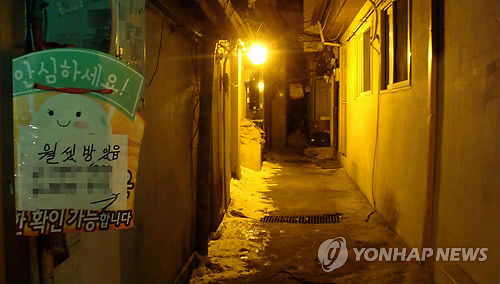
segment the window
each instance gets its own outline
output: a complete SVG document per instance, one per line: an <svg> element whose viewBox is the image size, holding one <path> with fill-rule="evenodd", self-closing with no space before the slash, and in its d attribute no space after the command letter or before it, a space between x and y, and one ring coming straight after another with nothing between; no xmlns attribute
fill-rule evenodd
<svg viewBox="0 0 500 284"><path fill-rule="evenodd" d="M371 38L370 40L371 34L371 30L369 27L362 35L362 62L363 60L362 67L362 92L367 92L371 90Z"/></svg>
<svg viewBox="0 0 500 284"><path fill-rule="evenodd" d="M411 17L410 0L397 0L385 7L382 12L381 23L381 42L382 46L381 51L381 81L382 89L389 89L397 87L409 85L411 56L410 47L410 21Z"/></svg>
<svg viewBox="0 0 500 284"><path fill-rule="evenodd" d="M353 48L355 48L355 53L358 55L355 60L357 68L356 73L358 83L356 87L357 96L372 95L372 56L371 37L372 31L370 26L364 26L360 31L356 38L355 44Z"/></svg>

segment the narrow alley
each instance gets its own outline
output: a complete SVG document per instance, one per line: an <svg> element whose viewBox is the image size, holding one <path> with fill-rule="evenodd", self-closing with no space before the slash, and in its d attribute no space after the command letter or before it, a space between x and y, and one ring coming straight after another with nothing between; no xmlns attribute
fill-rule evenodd
<svg viewBox="0 0 500 284"><path fill-rule="evenodd" d="M0 284L138 284L339 283L409 283L464 284L500 283L500 0L0 0Z"/></svg>
<svg viewBox="0 0 500 284"><path fill-rule="evenodd" d="M367 223L366 218L372 209L368 202L337 161L330 159L316 159L312 157L305 157L301 149L281 148L266 154L261 173L244 168L242 180L232 183L231 189L232 201L218 231L213 235L209 245L209 258L205 266L194 271L190 283L368 283L430 283L430 275L426 268L418 261L401 262L357 261L352 248L403 248L407 247L403 240L390 230L384 220L376 213L371 216ZM344 237L347 243L349 254L345 265L331 272L323 271L318 258L318 251L322 242L336 237ZM267 223L260 221L265 216L310 216L335 214L342 213L341 223L327 224ZM248 194L240 195L241 189Z"/></svg>

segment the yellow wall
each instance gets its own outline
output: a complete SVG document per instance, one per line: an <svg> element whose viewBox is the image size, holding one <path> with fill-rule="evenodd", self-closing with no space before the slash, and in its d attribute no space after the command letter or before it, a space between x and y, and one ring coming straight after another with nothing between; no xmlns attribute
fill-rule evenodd
<svg viewBox="0 0 500 284"><path fill-rule="evenodd" d="M435 211L437 222L436 247L455 247L488 248L488 259L484 262L475 262L437 263L436 277L439 282L448 283L444 272L461 281L458 271L464 271L478 283L500 283L500 221L500 44L500 3L496 1L454 1L445 0L443 17L445 30L443 41L444 48L439 80L442 84L438 100L442 102L440 109L441 117L438 121L438 129L441 134L438 138L438 155L437 172L439 176L437 182L439 199Z"/></svg>
<svg viewBox="0 0 500 284"><path fill-rule="evenodd" d="M373 202L372 195L372 175L377 125L377 103L379 103L378 144L376 154L374 193L377 211L383 215L388 222L407 242L410 247L431 246L428 239L424 245L424 231L432 232L434 248L488 248L488 260L483 262L433 262L435 280L439 283L462 283L470 280L479 283L498 283L500 276L498 268L500 261L500 225L498 218L500 211L500 109L500 17L498 4L490 1L437 1L438 21L434 23L433 33L438 33L437 66L437 87L436 91L437 109L437 139L435 169L435 186L427 188L428 171L433 171L433 164L427 163L429 145L428 122L429 117L428 68L428 45L430 6L432 1L414 1L412 1L411 51L411 86L391 91L379 91L380 60L377 52L373 52L373 93L360 97L358 61L359 57L357 35L348 40L360 24L360 19L372 8L368 2L342 38L341 59L341 99L346 98L345 110L340 115L340 125L345 124L345 129L340 129L340 153L345 167L369 201ZM432 208L433 219L424 224L427 190L432 190L433 204L426 204ZM363 26L374 22L373 15ZM380 48L379 42L375 41L375 47Z"/></svg>
<svg viewBox="0 0 500 284"><path fill-rule="evenodd" d="M372 176L377 124L377 102L379 106L378 137L375 168L374 191L377 212L383 215L390 225L413 247L421 247L423 239L424 210L426 190L428 137L427 132L427 73L428 17L429 1L412 1L411 44L411 76L410 86L400 88L389 91L380 91L380 58L377 52L372 49L372 94L361 93L358 65L359 53L359 37L365 25L370 24L375 25L375 17L373 13L366 23L362 25L361 20L372 7L368 1L363 7L342 38L341 54L345 56L341 61L341 71L344 80L341 84L341 97L346 97L345 130L340 129L341 141L344 137L346 142L340 149L344 166L369 201L373 203L372 192ZM380 41L375 39L374 46L380 51ZM352 36L361 23L362 27Z"/></svg>

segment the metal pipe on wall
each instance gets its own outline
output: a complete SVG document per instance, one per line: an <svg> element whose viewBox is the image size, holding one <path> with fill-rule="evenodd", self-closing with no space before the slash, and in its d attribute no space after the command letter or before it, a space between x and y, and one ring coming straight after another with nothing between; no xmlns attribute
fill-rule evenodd
<svg viewBox="0 0 500 284"><path fill-rule="evenodd" d="M436 178L437 144L437 108L438 84L438 58L440 45L439 40L443 40L443 28L438 19L443 19L438 14L442 6L443 0L430 0L430 6L429 11L430 15L429 20L428 49L428 66L427 89L427 107L428 111L427 118L428 144L427 167L427 179L423 236L422 247L426 247L430 248L434 246L434 231L435 219L434 215L436 211L434 203L437 199Z"/></svg>

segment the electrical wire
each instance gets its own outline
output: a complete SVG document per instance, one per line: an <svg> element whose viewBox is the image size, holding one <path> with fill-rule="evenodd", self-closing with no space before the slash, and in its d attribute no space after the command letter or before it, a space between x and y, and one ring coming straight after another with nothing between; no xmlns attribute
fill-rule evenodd
<svg viewBox="0 0 500 284"><path fill-rule="evenodd" d="M199 132L199 123L196 117L196 111L199 105L200 101L200 82L198 69L195 60L195 55L198 52L195 52L196 41L197 40L193 39L191 49L191 59L196 82L196 85L194 94L196 101L194 105L192 114L194 123L196 124L196 128L194 133L191 138L191 142L190 143L192 151L198 148L193 146L194 142ZM229 44L229 46L225 46L225 45L218 42L216 46L216 50L218 50L220 46L224 51L222 54L226 61L229 56L233 51L236 48L237 44ZM225 73L225 67L224 70Z"/></svg>
<svg viewBox="0 0 500 284"><path fill-rule="evenodd" d="M192 150L196 149L198 148L193 145L195 139L199 132L199 124L197 119L196 118L196 111L200 102L200 81L198 75L198 71L195 60L194 54L195 44L196 42L194 38L193 39L191 49L191 59L196 82L195 90L194 94L196 101L193 107L192 116L193 116L193 120L196 125L196 128L194 134L192 135L190 145Z"/></svg>
<svg viewBox="0 0 500 284"><path fill-rule="evenodd" d="M371 192L373 203L373 208L371 212L366 217L365 221L368 222L372 214L376 212L375 188L376 166L376 161L378 144L379 134L379 128L380 106L380 94L377 94L377 105L376 124L376 128L375 141L373 159L372 167L371 188ZM374 32L373 35L370 35L370 46L380 54L380 52L373 45L374 40L378 37L377 31L378 27L378 13L376 4L372 0L368 0L372 5L376 16Z"/></svg>
<svg viewBox="0 0 500 284"><path fill-rule="evenodd" d="M329 5L326 8L326 17L324 21L323 27L322 27L321 31L322 33L324 29L327 24L328 19L330 15L332 6L332 0L329 0L327 5Z"/></svg>
<svg viewBox="0 0 500 284"><path fill-rule="evenodd" d="M327 39L329 41L336 41L339 35L340 35L343 28L349 19L347 16L342 27L339 32L339 33L335 39L331 39L331 38L326 35L328 35L330 31L333 26L333 23L331 26L330 25L328 29L324 34L323 32L325 39ZM347 1L343 1L339 9L340 12L343 9ZM324 27L327 25L327 22L325 20Z"/></svg>
<svg viewBox="0 0 500 284"><path fill-rule="evenodd" d="M190 145L192 150L194 150L198 148L199 147L194 147L193 143L199 132L200 127L199 126L198 121L197 123L195 116L196 118L196 111L198 107L200 101L199 98L198 98L193 108L193 121L195 122L196 126L195 132L194 133L191 138Z"/></svg>
<svg viewBox="0 0 500 284"><path fill-rule="evenodd" d="M226 0L226 1L223 6L224 14L225 12L225 11L229 6L230 0ZM234 6L231 6L232 10L231 14L229 15L229 19L230 21L232 17L236 10L235 11Z"/></svg>
<svg viewBox="0 0 500 284"><path fill-rule="evenodd" d="M231 20L233 15L236 11L233 6L233 11L231 13L229 17L230 22Z"/></svg>
<svg viewBox="0 0 500 284"><path fill-rule="evenodd" d="M150 86L152 83L156 75L158 70L160 57L162 48L163 36L164 29L166 17L164 13L162 21L162 25L160 35L160 40L156 63L154 71L152 76L150 80L146 85L146 86Z"/></svg>
<svg viewBox="0 0 500 284"><path fill-rule="evenodd" d="M372 169L372 177L371 192L373 203L373 209L368 215L365 221L368 222L372 214L376 212L375 188L375 184L376 170L375 172L378 143L379 135L379 128L380 106L380 94L377 94L377 105L376 124L376 128L375 141L373 158ZM373 0L369 0L373 7L376 18L374 33L371 37L370 42L371 47L375 50L380 54L380 52L373 45L374 40L378 37L377 31L378 25L378 14L377 7Z"/></svg>
<svg viewBox="0 0 500 284"><path fill-rule="evenodd" d="M194 75L195 75L197 95L199 98L200 90L200 83L198 75L198 71L194 56L194 49L196 41L197 40L193 39L191 49L191 58L193 69Z"/></svg>
<svg viewBox="0 0 500 284"><path fill-rule="evenodd" d="M261 23L260 24L256 32L258 34L263 24L263 22Z"/></svg>
<svg viewBox="0 0 500 284"><path fill-rule="evenodd" d="M379 55L380 53L380 52L373 44L373 43L378 37L377 29L378 29L379 16L376 4L375 3L373 0L369 0L373 7L375 15L375 25L373 33L373 35L371 35L370 41L370 45Z"/></svg>
<svg viewBox="0 0 500 284"><path fill-rule="evenodd" d="M343 23L342 26L339 31L335 38L331 39L333 38L327 37L325 34L325 38L329 39L327 40L329 41L333 41L333 42L337 41L339 37L342 33L344 30L344 29L346 26L349 19L347 16L346 19Z"/></svg>
<svg viewBox="0 0 500 284"><path fill-rule="evenodd" d="M345 26L345 23L344 23L338 33L334 39L327 38L330 40L328 41L336 41L342 32Z"/></svg>
<svg viewBox="0 0 500 284"><path fill-rule="evenodd" d="M313 24L309 24L304 26L304 30L308 29L309 27L313 26Z"/></svg>
<svg viewBox="0 0 500 284"><path fill-rule="evenodd" d="M36 0L31 1L29 0L25 0L25 6L27 7L26 12L26 24L25 45L25 53L30 53L36 50L35 49L33 34L33 12L36 4Z"/></svg>
<svg viewBox="0 0 500 284"><path fill-rule="evenodd" d="M371 215L375 213L377 209L376 207L375 192L376 162L378 144L379 136L379 128L380 106L380 94L377 94L377 105L376 124L375 143L374 147L374 151L372 167L372 175L371 180L372 178L371 187L371 192L373 203L373 207L372 211L368 214L365 220L367 222L368 222L371 216Z"/></svg>

